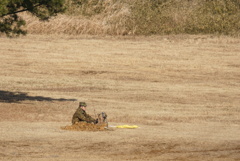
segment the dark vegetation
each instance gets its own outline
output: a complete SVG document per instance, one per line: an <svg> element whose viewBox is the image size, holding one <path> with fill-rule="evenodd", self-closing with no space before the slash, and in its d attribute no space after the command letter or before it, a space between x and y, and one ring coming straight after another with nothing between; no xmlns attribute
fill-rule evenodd
<svg viewBox="0 0 240 161"><path fill-rule="evenodd" d="M56 16L58 12L59 13L63 12L65 9L65 0L1 0L0 3L0 32L2 32L9 36L22 34L26 34L26 30L25 32L21 27L25 25L25 21L19 15L19 13L24 12L28 12L37 17L41 20L47 20L52 16Z"/></svg>

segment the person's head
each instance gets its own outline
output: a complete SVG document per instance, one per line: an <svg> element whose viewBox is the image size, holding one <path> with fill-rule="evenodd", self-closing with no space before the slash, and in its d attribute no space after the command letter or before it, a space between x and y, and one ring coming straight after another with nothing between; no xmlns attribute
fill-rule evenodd
<svg viewBox="0 0 240 161"><path fill-rule="evenodd" d="M87 106L88 105L84 102L79 102L79 107L83 109L85 111Z"/></svg>

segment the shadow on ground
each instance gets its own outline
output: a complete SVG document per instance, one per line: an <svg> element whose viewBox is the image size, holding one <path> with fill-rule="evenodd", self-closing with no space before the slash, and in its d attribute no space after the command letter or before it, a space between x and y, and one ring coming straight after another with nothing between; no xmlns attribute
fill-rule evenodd
<svg viewBox="0 0 240 161"><path fill-rule="evenodd" d="M68 99L60 98L58 99L49 97L37 96L28 96L28 94L23 92L16 92L4 91L0 90L0 102L11 103L20 103L22 101L28 101L26 100L35 101L76 101L76 99Z"/></svg>

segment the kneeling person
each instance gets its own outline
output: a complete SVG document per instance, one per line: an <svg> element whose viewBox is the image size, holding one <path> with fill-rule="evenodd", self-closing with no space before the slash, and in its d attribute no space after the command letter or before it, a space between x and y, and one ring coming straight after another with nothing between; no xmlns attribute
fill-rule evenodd
<svg viewBox="0 0 240 161"><path fill-rule="evenodd" d="M97 120L93 118L89 115L86 113L86 109L87 105L85 102L80 102L79 105L79 107L74 114L72 120L72 124L75 124L77 122L83 122L81 121L89 123L95 123L96 125L97 121Z"/></svg>

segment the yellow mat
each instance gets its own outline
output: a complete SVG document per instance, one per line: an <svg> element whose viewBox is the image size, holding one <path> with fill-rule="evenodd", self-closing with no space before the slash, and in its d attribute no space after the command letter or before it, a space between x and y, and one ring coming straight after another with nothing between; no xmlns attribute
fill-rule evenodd
<svg viewBox="0 0 240 161"><path fill-rule="evenodd" d="M138 126L136 125L119 125L115 127L118 128L130 128L131 129L138 128Z"/></svg>

